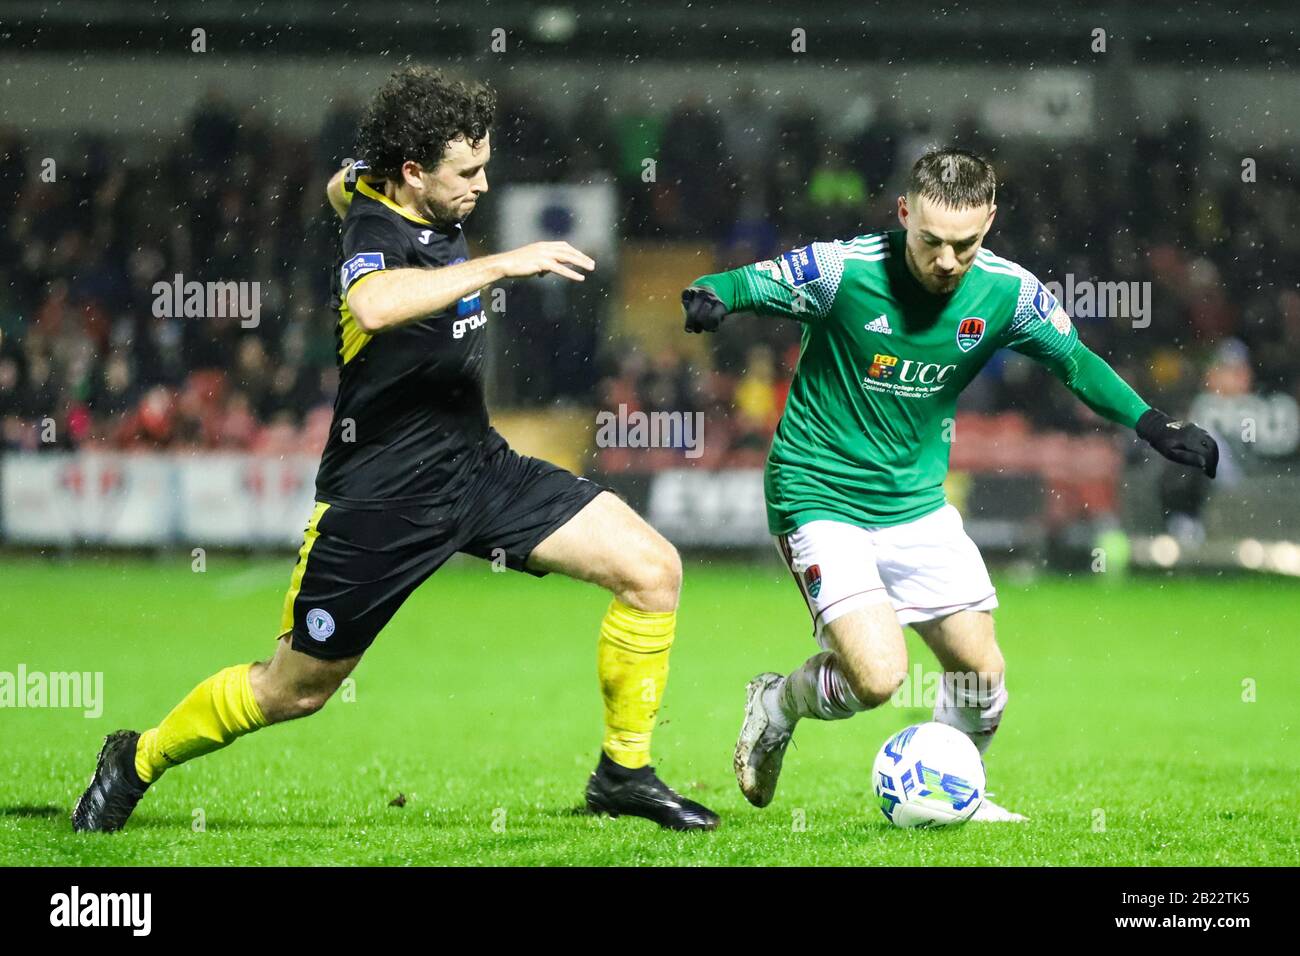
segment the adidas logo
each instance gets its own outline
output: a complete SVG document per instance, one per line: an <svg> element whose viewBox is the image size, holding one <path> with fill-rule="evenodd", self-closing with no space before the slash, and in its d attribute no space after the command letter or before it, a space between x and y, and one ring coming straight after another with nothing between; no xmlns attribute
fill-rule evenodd
<svg viewBox="0 0 1300 956"><path fill-rule="evenodd" d="M886 315L882 314L877 318L863 326L867 331L885 334L892 334L892 329Z"/></svg>

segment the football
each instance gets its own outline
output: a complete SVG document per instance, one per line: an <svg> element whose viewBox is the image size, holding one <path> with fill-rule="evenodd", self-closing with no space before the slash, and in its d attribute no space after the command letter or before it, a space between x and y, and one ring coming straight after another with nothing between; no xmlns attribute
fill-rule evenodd
<svg viewBox="0 0 1300 956"><path fill-rule="evenodd" d="M886 740L877 755L873 767L874 791L886 819L900 828L945 826L965 822L975 813L984 798L985 772L980 753L972 741L960 731L945 724L933 721L904 728Z"/></svg>

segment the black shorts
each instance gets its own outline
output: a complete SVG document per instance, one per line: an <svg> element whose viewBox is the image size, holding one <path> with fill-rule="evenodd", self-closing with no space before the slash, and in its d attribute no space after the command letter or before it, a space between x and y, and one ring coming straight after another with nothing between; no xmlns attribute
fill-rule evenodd
<svg viewBox="0 0 1300 956"><path fill-rule="evenodd" d="M526 569L525 562L535 547L606 488L543 460L520 455L504 445L488 457L463 496L448 504L414 505L395 502L356 507L318 501L308 524L284 604L279 637L292 633L292 648L319 659L341 659L364 653L408 596L455 553L466 553L541 577L546 573Z"/></svg>

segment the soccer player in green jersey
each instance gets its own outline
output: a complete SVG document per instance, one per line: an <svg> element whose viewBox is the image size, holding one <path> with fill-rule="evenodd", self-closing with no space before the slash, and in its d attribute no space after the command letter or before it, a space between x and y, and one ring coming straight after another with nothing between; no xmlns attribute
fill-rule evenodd
<svg viewBox="0 0 1300 956"><path fill-rule="evenodd" d="M801 354L786 406L767 459L765 489L769 528L809 607L820 652L786 676L766 672L751 680L734 765L741 791L757 807L772 801L787 744L799 718L838 720L882 704L900 687L908 667L902 627L910 625L922 636L946 672L933 718L964 731L984 753L1006 707L1005 663L995 638L992 614L998 600L980 554L943 492L957 397L998 349L1009 348L1042 362L1093 411L1136 432L1166 457L1215 475L1219 450L1207 432L1150 407L1105 362L1083 344L1065 311L1033 274L981 247L996 215L994 171L986 161L964 150L943 148L918 160L897 212L903 229L805 246L768 261L700 278L683 292L687 332L715 331L726 314L745 312L795 319L802 324ZM974 820L1018 822L1026 819L985 799Z"/></svg>

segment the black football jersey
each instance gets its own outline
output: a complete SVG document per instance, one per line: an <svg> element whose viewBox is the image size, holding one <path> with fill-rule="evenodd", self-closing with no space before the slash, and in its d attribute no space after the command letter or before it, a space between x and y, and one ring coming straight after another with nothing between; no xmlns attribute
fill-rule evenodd
<svg viewBox="0 0 1300 956"><path fill-rule="evenodd" d="M339 256L333 278L332 307L337 311L336 344L340 379L328 441L316 476L319 501L354 507L398 501L436 503L459 496L483 459L503 441L489 425L483 390L486 316L479 291L468 295L443 312L379 334L366 334L357 324L347 305L348 292L383 270L413 267L434 268L466 261L469 249L460 224L440 225L407 213L384 195L381 186L353 179L353 200L341 227Z"/></svg>

